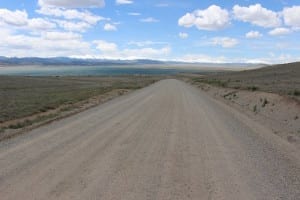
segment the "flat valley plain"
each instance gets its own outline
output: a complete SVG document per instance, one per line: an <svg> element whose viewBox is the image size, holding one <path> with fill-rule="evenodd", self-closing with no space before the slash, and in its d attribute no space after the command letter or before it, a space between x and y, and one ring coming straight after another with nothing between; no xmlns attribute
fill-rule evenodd
<svg viewBox="0 0 300 200"><path fill-rule="evenodd" d="M69 112L81 108L80 111L131 91L142 88L166 77L165 76L137 75L125 75L123 76L76 76L72 77L68 76L39 77L21 76L0 76L0 141L3 136L3 132L7 131L14 132L16 130L46 121L52 120L60 117L62 112ZM8 136L4 134L6 138Z"/></svg>

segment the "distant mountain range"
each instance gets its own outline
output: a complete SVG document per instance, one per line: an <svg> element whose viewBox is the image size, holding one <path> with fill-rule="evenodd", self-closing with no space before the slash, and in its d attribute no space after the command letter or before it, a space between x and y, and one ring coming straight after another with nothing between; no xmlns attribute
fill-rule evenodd
<svg viewBox="0 0 300 200"><path fill-rule="evenodd" d="M5 66L28 65L43 65L47 66L52 65L86 66L120 66L124 65L129 66L127 65L136 66L143 65L147 66L148 65L159 66L163 65L164 66L181 66L200 67L198 66L205 67L224 67L226 68L231 67L235 68L236 67L253 67L264 66L264 64L260 64L238 63L190 63L185 62L167 61L163 61L147 59L127 60L120 60L98 59L83 59L64 57L41 58L39 57L26 57L22 58L14 57L6 57L0 56L0 66Z"/></svg>
<svg viewBox="0 0 300 200"><path fill-rule="evenodd" d="M32 57L19 58L15 57L1 57L0 55L0 65L126 65L130 64L131 65L152 64L164 64L169 63L171 62L166 62L154 60L147 59L129 60L118 60L96 59L82 59L63 57L46 58ZM177 62L173 62L171 63L175 63Z"/></svg>

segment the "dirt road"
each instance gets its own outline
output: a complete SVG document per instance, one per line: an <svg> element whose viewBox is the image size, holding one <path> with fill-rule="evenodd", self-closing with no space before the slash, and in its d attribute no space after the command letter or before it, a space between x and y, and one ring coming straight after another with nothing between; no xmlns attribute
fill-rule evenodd
<svg viewBox="0 0 300 200"><path fill-rule="evenodd" d="M156 199L162 200L209 199L247 200L262 199L299 199L300 193L300 150L272 133L267 129L238 112L225 105L212 99L197 89L177 80L164 80L146 88L116 99L97 107L68 118L37 129L21 136L0 143L0 199L22 200L45 199L76 199L80 200L97 199L133 200Z"/></svg>

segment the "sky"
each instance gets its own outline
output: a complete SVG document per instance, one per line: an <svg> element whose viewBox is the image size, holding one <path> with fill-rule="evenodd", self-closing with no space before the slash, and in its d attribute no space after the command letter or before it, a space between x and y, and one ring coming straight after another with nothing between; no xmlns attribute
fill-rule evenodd
<svg viewBox="0 0 300 200"><path fill-rule="evenodd" d="M280 63L300 61L300 0L225 0L141 0L8 0L0 0L0 56L13 57L65 57L111 59L150 59L194 62L235 63L239 62L252 63Z"/></svg>

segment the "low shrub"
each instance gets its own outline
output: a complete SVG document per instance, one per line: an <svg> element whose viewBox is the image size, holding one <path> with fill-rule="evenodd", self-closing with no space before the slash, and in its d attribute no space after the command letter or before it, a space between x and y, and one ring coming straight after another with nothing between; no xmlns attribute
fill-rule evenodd
<svg viewBox="0 0 300 200"><path fill-rule="evenodd" d="M255 91L259 89L257 86L250 86L246 89L253 91Z"/></svg>

